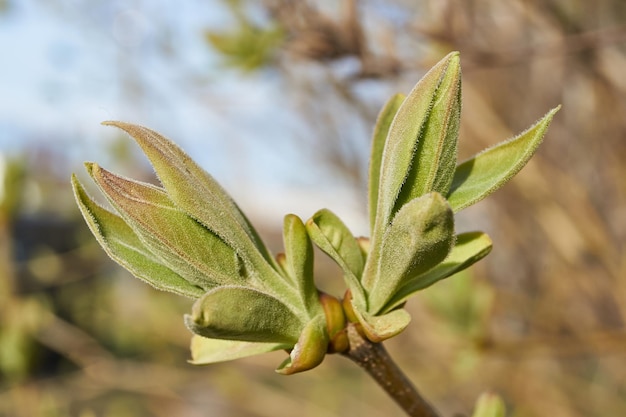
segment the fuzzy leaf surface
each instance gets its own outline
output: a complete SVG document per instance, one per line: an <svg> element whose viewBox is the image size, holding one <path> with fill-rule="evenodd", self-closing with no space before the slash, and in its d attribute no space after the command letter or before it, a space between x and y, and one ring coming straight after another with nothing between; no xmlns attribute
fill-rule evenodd
<svg viewBox="0 0 626 417"><path fill-rule="evenodd" d="M86 164L90 174L101 190L152 253L156 254L169 267L190 282L208 290L220 284L234 284L243 282L244 278L240 274L241 265L238 261L235 252L217 236L176 207L163 189L148 184L126 179L111 173L95 164Z"/></svg>
<svg viewBox="0 0 626 417"><path fill-rule="evenodd" d="M136 277L160 290L167 291L192 298L198 298L204 293L203 289L189 282L162 264L154 254L149 251L123 219L100 206L89 197L77 178L73 174L72 185L78 206L91 231L105 251L111 258L130 272Z"/></svg>
<svg viewBox="0 0 626 417"><path fill-rule="evenodd" d="M444 198L439 193L433 192L413 200L404 206L396 215L386 231L380 244L380 252L376 252L376 257L370 256L364 277L364 286L368 291L368 312L375 314L379 312L402 286L412 277L427 271L445 259L454 244L454 220L452 211Z"/></svg>
<svg viewBox="0 0 626 417"><path fill-rule="evenodd" d="M301 219L295 215L291 214L284 217L283 237L285 250L285 267L287 273L297 288L300 295L304 298L302 301L308 311L314 315L322 312L318 297L318 293L313 280L314 272L314 258L313 247L305 226Z"/></svg>
<svg viewBox="0 0 626 417"><path fill-rule="evenodd" d="M460 60L457 52L447 56L447 66L441 76L436 92L432 98L430 111L427 117L423 122L414 153L414 159L400 193L395 203L394 212L398 211L405 204L412 200L429 192L435 191L443 195L448 193L457 164L457 149L461 110L461 81ZM412 123L411 112L399 111L396 123L408 124ZM407 107L410 103L413 95L420 91L414 91L407 100Z"/></svg>
<svg viewBox="0 0 626 417"><path fill-rule="evenodd" d="M368 189L369 197L369 208L370 230L374 230L377 209L379 190L379 186L383 153L391 124L406 96L400 93L393 96L384 106L380 112L374 129L369 168L369 185Z"/></svg>
<svg viewBox="0 0 626 417"><path fill-rule="evenodd" d="M401 204L396 204L404 186L409 186L408 190L403 192L402 201L406 202L412 196L418 196L432 190L433 179L437 177L438 163L445 168L439 175L444 175L448 167L448 159L452 157L451 149L436 142L441 139L435 134L431 134L426 143L421 146L422 151L436 156L434 160L427 160L417 155L419 140L424 140L423 135L426 131L431 112L435 105L446 105L446 94L438 93L442 85L451 87L455 84L448 79L456 79L459 75L458 52L453 52L436 64L416 85L401 105L390 127L382 158L379 191L376 213L376 220L372 235L373 238L382 233ZM440 161L443 155L446 161ZM407 183L409 177L414 179Z"/></svg>
<svg viewBox="0 0 626 417"><path fill-rule="evenodd" d="M487 255L491 250L492 246L492 242L487 234L480 232L470 232L457 235L455 245L446 259L428 271L409 280L402 286L387 304L382 312L390 311L400 305L415 293L441 280L451 276L469 267Z"/></svg>
<svg viewBox="0 0 626 417"><path fill-rule="evenodd" d="M297 342L304 324L302 318L275 296L251 288L235 286L225 286L211 290L195 302L191 314L185 316L185 322L187 326L193 333L209 338L255 342L290 344L292 346Z"/></svg>
<svg viewBox="0 0 626 417"><path fill-rule="evenodd" d="M144 127L122 122L106 122L102 124L118 127L127 132L140 146L152 164L167 193L175 205L219 236L243 258L253 264L256 269L263 270L266 279L272 279L277 286L281 286L280 277L268 270L269 265L275 266L275 261L248 220L228 194L208 173L199 166L178 146L158 133Z"/></svg>
<svg viewBox="0 0 626 417"><path fill-rule="evenodd" d="M312 241L323 251L327 254L343 269L348 285L352 292L355 299L359 305L364 306L365 302L363 290L359 281L364 265L364 261L362 251L359 244L345 224L333 213L329 210L323 209L315 213L306 223L306 228Z"/></svg>
<svg viewBox="0 0 626 417"><path fill-rule="evenodd" d="M447 197L450 204L455 212L474 204L495 191L507 182L522 169L536 151L542 140L554 115L560 108L560 106L553 109L534 125L516 137L498 144L481 152L472 158L460 164L456 169L450 190Z"/></svg>

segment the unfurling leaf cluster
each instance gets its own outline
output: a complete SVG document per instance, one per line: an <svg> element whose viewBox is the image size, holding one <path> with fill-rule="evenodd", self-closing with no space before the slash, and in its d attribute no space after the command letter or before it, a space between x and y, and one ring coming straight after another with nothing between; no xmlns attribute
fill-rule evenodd
<svg viewBox="0 0 626 417"><path fill-rule="evenodd" d="M109 255L136 276L159 289L170 291L196 299L190 315L185 316L185 324L195 335L192 342L194 363L212 363L280 349L291 350L291 356L278 370L283 373L293 373L314 367L324 358L328 341L324 311L313 282L313 249L302 220L293 215L286 216L284 237L287 251L278 261L273 258L246 217L219 184L175 144L149 129L120 122L106 122L127 131L142 148L154 167L162 187L127 179L107 171L94 163L86 163L88 173L113 207L116 213L102 207L89 197L75 176L72 180L78 204L92 232Z"/></svg>
<svg viewBox="0 0 626 417"><path fill-rule="evenodd" d="M519 136L495 146L457 165L457 148L461 109L461 73L458 53L451 53L430 70L408 95L397 94L383 107L374 130L369 171L369 208L370 238L356 238L337 216L323 208L305 222L295 215L285 216L283 233L284 253L272 256L242 211L219 184L174 143L148 128L120 122L105 122L126 131L137 142L152 163L161 184L157 186L117 176L94 163L86 163L87 171L114 210L105 209L91 198L74 175L72 181L78 205L90 229L109 256L139 278L158 288L195 299L185 324L192 332L192 363L203 365L283 349L291 353L277 371L286 375L316 367L327 353L347 351L349 344L345 329L350 320L364 337L376 343L402 332L411 319L403 307L408 298L421 290L468 267L488 254L493 243L483 232L455 232L454 213L483 199L513 177L526 163L538 147L557 108ZM319 291L314 284L313 243L334 260L343 271L347 289L343 301Z"/></svg>
<svg viewBox="0 0 626 417"><path fill-rule="evenodd" d="M539 145L557 108L551 111L532 127L517 137L486 150L457 166L457 147L461 109L461 78L459 54L455 52L448 55L427 73L407 96L399 94L391 98L380 113L373 136L369 174L369 214L371 237L367 245L359 245L342 221L328 210L320 210L306 223L313 241L342 267L349 290L346 306L369 340L378 342L398 334L409 324L410 316L402 307L407 299L417 292L472 265L490 252L492 244L488 236L481 232L454 233L454 213L479 201L511 179L527 162ZM355 262L361 247L366 247L367 254L359 262Z"/></svg>

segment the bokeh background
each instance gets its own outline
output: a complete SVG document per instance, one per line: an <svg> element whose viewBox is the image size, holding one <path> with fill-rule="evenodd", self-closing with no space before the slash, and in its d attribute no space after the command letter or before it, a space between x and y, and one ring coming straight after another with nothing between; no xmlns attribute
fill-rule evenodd
<svg viewBox="0 0 626 417"><path fill-rule="evenodd" d="M494 251L472 270L431 287L408 304L414 321L402 335L388 342L388 349L428 399L446 416L469 414L476 397L487 389L503 395L511 417L626 416L626 3L621 0L397 0L285 1L1 0L0 5L0 416L103 416L388 416L402 413L366 375L342 357L330 356L317 370L286 378L272 372L285 356L281 352L208 367L187 365L189 334L181 320L191 301L150 289L108 260L79 217L68 183L72 171L86 181L81 161L95 160L115 172L145 180L155 180L147 161L129 139L98 123L111 118L144 124L177 141L231 192L275 251L279 251L282 216L291 211L305 218L326 206L342 216L357 235L366 234L366 175L370 136L377 112L387 98L397 91L408 92L424 72L450 50L460 50L464 74L460 159L523 130L558 103L563 105L537 155L505 189L459 215L458 230L486 230L494 239ZM320 286L339 297L344 291L339 272L320 254L317 275Z"/></svg>

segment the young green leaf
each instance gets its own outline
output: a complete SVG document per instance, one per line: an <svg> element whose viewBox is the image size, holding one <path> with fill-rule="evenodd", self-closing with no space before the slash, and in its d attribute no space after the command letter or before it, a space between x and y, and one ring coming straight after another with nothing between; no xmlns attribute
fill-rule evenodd
<svg viewBox="0 0 626 417"><path fill-rule="evenodd" d="M122 178L100 167L94 163L86 164L88 171L103 193L145 245L169 267L190 282L208 290L220 284L241 284L245 278L240 275L241 264L238 260L234 251L217 236L180 210L173 204L163 189L148 184Z"/></svg>
<svg viewBox="0 0 626 417"><path fill-rule="evenodd" d="M321 313L321 308L318 298L318 294L313 280L314 270L314 258L313 247L303 222L298 216L291 214L284 217L283 237L285 250L285 262L284 267L288 276L291 278L294 284L298 288L298 292L304 299L302 301L309 313Z"/></svg>
<svg viewBox="0 0 626 417"><path fill-rule="evenodd" d="M129 133L140 146L152 164L169 197L178 208L213 232L234 249L238 257L244 261L244 267L261 275L267 287L272 287L290 302L296 302L299 296L277 271L279 267L248 220L235 203L216 181L175 144L154 131L140 126L119 122L106 122L103 124L115 126Z"/></svg>
<svg viewBox="0 0 626 417"><path fill-rule="evenodd" d="M72 184L75 196L80 210L90 229L100 244L111 258L130 272L136 277L146 282L159 290L167 291L192 298L198 298L204 293L203 289L189 282L162 264L154 254L148 250L129 226L118 216L101 207L90 198L76 177L72 174Z"/></svg>
<svg viewBox="0 0 626 417"><path fill-rule="evenodd" d="M263 270L269 265L276 265L274 260L254 229L235 203L221 186L204 170L200 167L181 149L177 145L155 132L144 127L122 122L104 122L103 124L117 127L127 132L140 146L150 161L169 196L175 205L219 236L232 247L245 259L251 262L258 269Z"/></svg>
<svg viewBox="0 0 626 417"><path fill-rule="evenodd" d="M251 288L235 286L224 286L209 291L194 303L192 314L185 316L185 324L193 333L209 338L233 340L252 342L281 343L293 345L297 342L304 324L299 316L301 312L296 312L275 296Z"/></svg>
<svg viewBox="0 0 626 417"><path fill-rule="evenodd" d="M451 185L457 162L457 149L461 109L461 77L459 57L457 53L449 56L448 64L441 78L440 83L432 99L432 106L422 126L414 153L414 159L400 193L395 203L394 212L413 199L429 192L435 191L443 195L447 194ZM405 114L398 112L398 123L411 124L411 119L404 120ZM412 98L410 94L408 101Z"/></svg>
<svg viewBox="0 0 626 417"><path fill-rule="evenodd" d="M441 126L443 136L438 136L436 131L430 130L431 134L428 139L424 137L433 107L456 107L460 86L458 52L452 52L432 68L417 84L401 105L390 127L382 158L379 191L376 213L377 218L373 232L373 238L384 230L400 205L396 203L405 184L410 187L403 195L403 203L410 199L430 191L435 183L447 182L435 180L439 176L448 176L449 160L456 151L456 143L452 146L441 144L442 139L456 139L453 134L455 129L451 129L449 138L447 127L454 127L456 122L443 121L444 117L457 117L457 111L449 108L437 111L433 123L445 123ZM418 150L427 154L433 159L427 160L417 155ZM420 150L418 144L420 140L425 141ZM414 178L407 185L407 177ZM444 170L437 173L440 164Z"/></svg>
<svg viewBox="0 0 626 417"><path fill-rule="evenodd" d="M467 268L484 257L491 251L492 245L491 239L485 233L479 232L469 232L457 235L455 245L446 259L433 268L422 274L414 277L407 281L393 296L382 310L383 313L390 311L404 303L408 298L417 292L441 280L451 276Z"/></svg>
<svg viewBox="0 0 626 417"><path fill-rule="evenodd" d="M380 112L374 129L369 168L369 185L368 189L369 197L369 208L370 230L374 230L377 209L379 189L380 171L383 155L384 148L387 140L390 127L394 118L406 96L404 94L398 93L388 101Z"/></svg>
<svg viewBox="0 0 626 417"><path fill-rule="evenodd" d="M530 128L515 138L505 141L485 150L459 165L456 169L450 190L447 197L452 208L456 212L476 203L495 191L507 182L522 169L536 151L542 140L554 115L561 108L558 106L550 111L538 122Z"/></svg>
<svg viewBox="0 0 626 417"><path fill-rule="evenodd" d="M343 269L348 285L352 291L356 301L359 305L364 306L365 302L363 291L359 281L364 265L363 255L359 244L345 224L333 213L329 210L323 209L315 213L306 223L306 228L312 241L323 251L327 254Z"/></svg>
<svg viewBox="0 0 626 417"><path fill-rule="evenodd" d="M251 342L247 342L218 339L210 339L194 334L191 340L191 359L189 362L195 365L203 365L233 360L265 353L278 350L291 348L290 344Z"/></svg>
<svg viewBox="0 0 626 417"><path fill-rule="evenodd" d="M366 273L363 278L363 284L368 293L368 311L375 314L379 312L387 303L392 296L411 278L427 271L445 259L454 244L454 221L453 214L445 199L439 193L433 192L413 200L404 206L396 215L383 236L380 246L380 252L370 256L366 268Z"/></svg>

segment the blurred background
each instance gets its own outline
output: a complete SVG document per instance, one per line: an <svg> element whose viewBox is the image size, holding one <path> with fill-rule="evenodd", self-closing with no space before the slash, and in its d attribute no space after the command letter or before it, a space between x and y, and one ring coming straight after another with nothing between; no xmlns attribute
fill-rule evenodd
<svg viewBox="0 0 626 417"><path fill-rule="evenodd" d="M282 352L206 367L187 365L189 334L181 321L192 301L150 289L108 260L80 217L68 185L71 171L88 183L81 161L96 160L111 171L153 182L152 169L130 139L98 123L112 118L146 125L175 140L220 181L237 200L275 251L279 251L282 216L291 211L306 219L318 209L327 206L346 221L356 235L367 235L366 178L370 136L378 110L394 92L408 92L426 70L451 50L460 50L464 76L460 159L524 130L551 108L563 103L537 155L513 181L493 196L460 214L458 230L486 230L494 241L494 252L469 271L431 287L410 302L413 324L387 347L422 392L445 416L468 415L478 394L488 389L503 395L511 416L626 416L626 3L621 0L557 0L283 1L0 0L0 416L158 416L397 416L401 412L363 372L343 358L330 355L317 370L286 378L272 372L285 356ZM320 254L317 275L320 286L339 297L344 291L339 272Z"/></svg>

